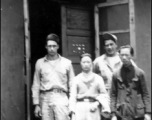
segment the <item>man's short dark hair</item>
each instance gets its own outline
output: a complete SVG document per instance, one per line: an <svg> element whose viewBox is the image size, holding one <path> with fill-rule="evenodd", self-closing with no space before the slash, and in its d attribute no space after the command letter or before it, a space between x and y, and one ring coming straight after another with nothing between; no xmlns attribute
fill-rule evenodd
<svg viewBox="0 0 152 120"><path fill-rule="evenodd" d="M129 45L124 45L123 47L122 45L118 51L120 54L120 50L125 48L129 48L130 49L130 53L133 57L134 55L134 51L133 47L132 47Z"/></svg>
<svg viewBox="0 0 152 120"><path fill-rule="evenodd" d="M59 43L59 38L56 34L52 33L48 35L47 34L46 41L46 45L48 41L55 41L58 45Z"/></svg>

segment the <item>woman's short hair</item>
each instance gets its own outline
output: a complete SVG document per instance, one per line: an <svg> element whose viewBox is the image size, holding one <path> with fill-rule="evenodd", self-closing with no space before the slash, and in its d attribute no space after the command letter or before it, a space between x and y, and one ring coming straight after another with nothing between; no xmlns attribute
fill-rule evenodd
<svg viewBox="0 0 152 120"><path fill-rule="evenodd" d="M130 53L133 57L134 55L134 51L133 47L132 47L129 45L123 45L125 46L121 46L118 51L120 54L121 49L128 48L130 49Z"/></svg>
<svg viewBox="0 0 152 120"><path fill-rule="evenodd" d="M83 57L87 56L91 58L92 61L92 57L91 54L87 53L83 53L85 54L80 55L80 61Z"/></svg>

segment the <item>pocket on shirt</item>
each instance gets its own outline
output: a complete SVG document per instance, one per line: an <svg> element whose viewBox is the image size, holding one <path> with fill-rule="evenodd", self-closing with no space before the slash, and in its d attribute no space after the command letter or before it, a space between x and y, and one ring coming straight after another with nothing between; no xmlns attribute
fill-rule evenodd
<svg viewBox="0 0 152 120"><path fill-rule="evenodd" d="M143 117L145 113L145 109L144 105L140 104L137 104L136 107L136 115L139 117Z"/></svg>
<svg viewBox="0 0 152 120"><path fill-rule="evenodd" d="M136 90L140 88L139 81L133 81L133 89Z"/></svg>
<svg viewBox="0 0 152 120"><path fill-rule="evenodd" d="M135 110L136 108L136 115L139 117L143 117L145 113L145 107L142 100L141 95L137 95L137 99L136 104L137 102L136 106Z"/></svg>
<svg viewBox="0 0 152 120"><path fill-rule="evenodd" d="M50 77L49 76L53 74L52 70L50 69L48 69L41 72L42 81L46 81L45 82L49 81Z"/></svg>
<svg viewBox="0 0 152 120"><path fill-rule="evenodd" d="M67 74L66 69L59 69L61 70L56 70L58 75L59 76L62 83L65 84L67 81Z"/></svg>

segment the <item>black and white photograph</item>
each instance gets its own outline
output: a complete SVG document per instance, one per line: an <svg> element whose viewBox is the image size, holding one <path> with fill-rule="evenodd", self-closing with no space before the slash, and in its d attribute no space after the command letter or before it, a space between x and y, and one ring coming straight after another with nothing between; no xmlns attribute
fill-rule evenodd
<svg viewBox="0 0 152 120"><path fill-rule="evenodd" d="M1 0L1 120L151 120L151 0Z"/></svg>

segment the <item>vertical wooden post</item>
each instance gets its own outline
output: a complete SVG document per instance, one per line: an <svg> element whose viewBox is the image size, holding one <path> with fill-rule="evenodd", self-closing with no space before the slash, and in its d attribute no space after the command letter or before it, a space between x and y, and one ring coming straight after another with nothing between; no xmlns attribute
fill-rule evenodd
<svg viewBox="0 0 152 120"><path fill-rule="evenodd" d="M133 47L135 52L134 56L134 60L136 60L136 36L135 32L136 34L135 29L135 15L134 4L134 0L129 0L129 17L130 31L130 43L132 47Z"/></svg>
<svg viewBox="0 0 152 120"><path fill-rule="evenodd" d="M67 40L66 33L67 29L66 31L67 27L66 29L66 9L65 5L61 5L61 29L62 43L62 55L65 57L69 56L68 55L68 50L67 52L68 48L67 47L67 42L66 44ZM66 41L66 42L65 43L65 41Z"/></svg>
<svg viewBox="0 0 152 120"><path fill-rule="evenodd" d="M23 4L24 8L24 21L25 37L25 49L26 65L26 79L27 89L26 87L27 91L27 120L30 120L31 116L30 105L30 97L31 83L30 85L31 79L31 68L30 59L31 55L30 50L31 52L30 47L30 38L29 23L29 17L28 0L24 0Z"/></svg>
<svg viewBox="0 0 152 120"><path fill-rule="evenodd" d="M96 57L100 56L100 47L99 34L99 10L97 5L95 5L94 8L94 12L95 24L94 22L95 26L95 57Z"/></svg>

